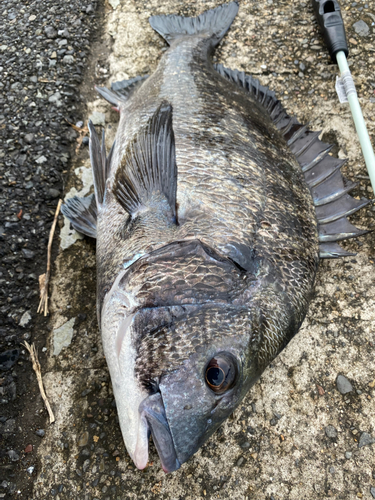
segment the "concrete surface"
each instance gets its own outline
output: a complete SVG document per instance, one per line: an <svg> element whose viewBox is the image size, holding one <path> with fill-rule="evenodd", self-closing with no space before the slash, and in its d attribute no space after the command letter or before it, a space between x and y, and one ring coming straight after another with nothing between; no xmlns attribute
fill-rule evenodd
<svg viewBox="0 0 375 500"><path fill-rule="evenodd" d="M155 449L151 451L151 465L143 472L135 469L125 450L117 422L112 393L98 332L95 309L95 245L87 239L79 240L59 253L53 275L51 331L75 317L72 343L53 357L53 337L47 339L48 359L44 381L57 421L46 429L46 435L39 449L40 466L32 498L81 499L212 499L291 500L331 498L346 500L374 498L375 476L375 445L358 446L363 431L375 437L375 309L375 286L374 233L343 245L357 253L356 257L322 262L310 311L298 335L267 370L236 412L195 456L178 471L169 475L163 474ZM350 158L343 170L347 177L360 183L354 195L373 197L348 107L339 103L333 86L338 69L329 62L309 3L274 0L242 0L237 18L216 54L217 61L229 67L245 70L276 91L289 111L295 113L301 121L309 121L312 129L322 129L324 139L334 143L337 156ZM220 1L154 0L111 0L105 9L99 70L111 81L148 73L154 70L166 45L147 23L151 14L179 12L190 16L220 4ZM366 3L341 0L351 51L351 66L370 134L374 135L374 31L375 9ZM105 113L108 148L113 140L118 117L104 101L98 99L92 86L87 89L87 117L94 112ZM359 227L374 228L374 209L371 205L352 218ZM354 390L342 396L336 387L338 373L351 380ZM352 25L361 20L369 27L368 33L355 31ZM75 185L74 169L83 164L77 160L73 165L70 188ZM88 167L88 157L83 166Z"/></svg>

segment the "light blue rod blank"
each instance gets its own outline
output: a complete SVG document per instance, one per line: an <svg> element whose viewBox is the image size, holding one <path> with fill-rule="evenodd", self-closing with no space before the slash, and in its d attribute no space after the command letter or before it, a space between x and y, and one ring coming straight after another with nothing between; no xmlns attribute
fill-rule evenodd
<svg viewBox="0 0 375 500"><path fill-rule="evenodd" d="M357 94L352 76L350 72L346 57L343 51L336 52L336 58L341 74L341 79L343 82L350 107L363 154L370 179L373 191L375 194L375 157L361 109L358 99Z"/></svg>

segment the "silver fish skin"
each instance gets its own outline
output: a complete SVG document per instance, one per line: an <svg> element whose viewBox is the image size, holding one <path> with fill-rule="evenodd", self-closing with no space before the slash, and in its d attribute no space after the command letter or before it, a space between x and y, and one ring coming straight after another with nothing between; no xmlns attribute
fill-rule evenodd
<svg viewBox="0 0 375 500"><path fill-rule="evenodd" d="M320 235L313 197L327 196L323 188L308 185L303 169L314 175L329 149L294 119L280 129L286 115L271 92L250 77L212 64L210 55L228 29L238 11L238 3L231 2L193 18L174 16L155 16L150 19L151 25L170 43L155 72L146 79L136 79L118 90L98 89L102 95L120 110L120 119L115 144L107 159L91 125L90 151L95 181L95 197L64 209L76 228L97 239L97 308L105 355L111 376L121 428L128 452L139 469L146 467L148 460L148 441L151 433L165 472L174 471L187 461L237 407L267 366L297 332L306 314L318 264ZM326 253L340 253L324 242ZM344 188L338 186L332 197L336 199Z"/></svg>

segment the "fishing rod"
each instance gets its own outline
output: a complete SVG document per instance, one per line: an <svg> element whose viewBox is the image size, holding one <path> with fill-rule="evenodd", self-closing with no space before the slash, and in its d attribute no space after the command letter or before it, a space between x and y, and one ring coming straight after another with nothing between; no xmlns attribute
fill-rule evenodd
<svg viewBox="0 0 375 500"><path fill-rule="evenodd" d="M340 7L337 0L312 0L315 15L322 31L327 48L331 57L332 61L338 65L340 72L340 78L337 80L336 87L340 102L349 102L350 107L353 119L370 179L374 194L375 192L375 157L359 102L353 79L348 65L347 58L349 52L346 38L345 29L341 13Z"/></svg>

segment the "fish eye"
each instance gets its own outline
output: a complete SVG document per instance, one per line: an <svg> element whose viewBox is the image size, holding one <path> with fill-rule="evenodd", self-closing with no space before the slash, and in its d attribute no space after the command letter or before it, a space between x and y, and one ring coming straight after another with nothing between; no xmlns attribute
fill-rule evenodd
<svg viewBox="0 0 375 500"><path fill-rule="evenodd" d="M221 394L232 388L237 380L238 369L237 368L237 362L231 354L227 353L218 353L208 364L205 371L205 380L210 389L217 394Z"/></svg>

